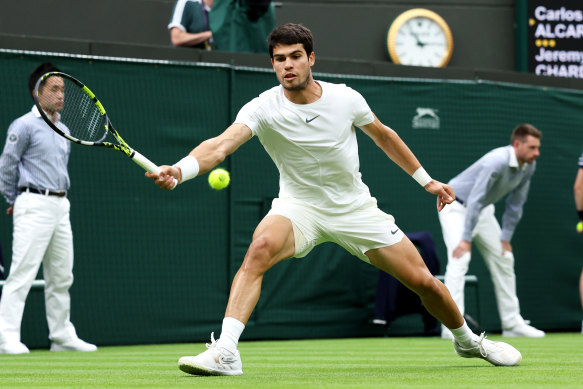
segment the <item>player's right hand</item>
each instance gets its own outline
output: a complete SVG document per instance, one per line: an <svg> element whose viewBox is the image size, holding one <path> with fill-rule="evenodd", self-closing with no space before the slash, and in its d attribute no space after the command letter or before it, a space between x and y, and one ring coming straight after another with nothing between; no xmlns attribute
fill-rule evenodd
<svg viewBox="0 0 583 389"><path fill-rule="evenodd" d="M174 189L177 184L181 181L181 173L180 169L174 166L163 165L159 167L161 171L159 174L147 172L146 171L145 176L153 180L156 185L165 190L170 190Z"/></svg>

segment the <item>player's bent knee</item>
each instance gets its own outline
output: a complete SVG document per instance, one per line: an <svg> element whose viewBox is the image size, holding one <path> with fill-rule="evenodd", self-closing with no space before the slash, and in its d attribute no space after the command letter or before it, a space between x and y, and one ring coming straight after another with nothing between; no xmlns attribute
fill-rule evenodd
<svg viewBox="0 0 583 389"><path fill-rule="evenodd" d="M252 272L263 273L271 267L273 263L272 259L274 250L268 239L259 237L259 238L254 239L249 248L243 264L243 270Z"/></svg>

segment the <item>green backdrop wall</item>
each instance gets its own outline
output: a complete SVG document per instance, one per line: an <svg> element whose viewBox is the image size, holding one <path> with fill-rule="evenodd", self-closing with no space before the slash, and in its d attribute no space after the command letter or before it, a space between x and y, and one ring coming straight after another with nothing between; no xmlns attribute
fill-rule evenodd
<svg viewBox="0 0 583 389"><path fill-rule="evenodd" d="M81 337L100 345L205 341L212 330L218 333L232 280L249 244L254 227L265 214L278 190L277 171L258 141L254 138L222 164L231 171L232 183L228 190L212 191L203 176L170 192L161 191L143 176L143 172L120 153L74 145L69 165L72 184L69 194L75 246L75 282L72 288L72 319ZM398 132L436 179L448 180L487 151L508 143L513 126L528 121L543 131L542 151L523 218L513 240L518 278L518 292L524 317L545 330L574 330L580 327L581 311L577 287L581 264L582 237L576 235L572 187L583 138L578 126L583 110L583 92L473 80L461 81L359 77L315 73L317 79L345 83L361 92L379 118ZM128 61L4 51L0 53L0 125L3 135L11 122L33 106L27 88L27 78L32 69L47 59L85 82L102 100L114 125L131 145L157 163L174 163L201 141L221 132L234 118L240 106L277 82L271 71L223 65ZM267 272L260 301L242 338L297 338L384 335L371 323L378 272L332 244L323 244L305 258L286 261ZM435 199L424 191L359 131L362 175L382 209L394 215L399 226L406 232L427 230L432 233L445 269L445 250L435 209ZM479 278L479 307L468 305L468 311L480 309L482 327L492 332L500 329L491 283L481 258L475 253L470 272ZM31 291L23 323L23 341L31 347L48 347L42 292ZM415 334L423 327L419 316L397 320L387 334ZM10 263L12 219L5 215L0 218L0 239L5 259ZM417 122L420 107L433 113Z"/></svg>

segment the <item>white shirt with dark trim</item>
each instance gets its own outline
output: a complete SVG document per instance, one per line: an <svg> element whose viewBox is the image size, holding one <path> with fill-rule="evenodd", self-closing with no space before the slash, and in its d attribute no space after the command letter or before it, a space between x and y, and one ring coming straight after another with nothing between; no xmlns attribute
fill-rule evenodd
<svg viewBox="0 0 583 389"><path fill-rule="evenodd" d="M453 188L456 195L463 203L466 208L467 212L462 239L468 241L472 241L472 232L476 225L481 211L484 207L497 202L507 195L506 206L502 221L502 240L510 241L517 225L522 216L523 206L527 199L531 178L536 168L536 163L530 164L524 163L522 167L519 166L513 146L509 145L492 150L451 180L449 183Z"/></svg>
<svg viewBox="0 0 583 389"><path fill-rule="evenodd" d="M203 6L207 13L210 12L210 8L203 3L202 0L178 0L174 7L170 22L168 26L169 31L172 27L176 27L185 32L196 33L202 32L208 30L208 25L205 21L202 13Z"/></svg>
<svg viewBox="0 0 583 389"><path fill-rule="evenodd" d="M280 198L294 198L331 212L342 212L358 207L371 198L369 188L362 182L361 175L355 126L370 124L374 119L374 115L365 100L359 93L343 84L335 84L317 81L322 88L322 96L316 102L308 104L294 104L285 97L283 87L278 86L266 91L245 105L238 113L235 122L245 124L259 140L278 168L280 175Z"/></svg>

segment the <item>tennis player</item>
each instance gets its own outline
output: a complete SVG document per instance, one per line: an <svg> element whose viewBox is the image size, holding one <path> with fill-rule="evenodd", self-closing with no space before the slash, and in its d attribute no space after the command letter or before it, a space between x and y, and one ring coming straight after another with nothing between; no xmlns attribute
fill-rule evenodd
<svg viewBox="0 0 583 389"><path fill-rule="evenodd" d="M418 295L430 313L452 330L454 349L461 356L482 358L496 365L518 365L522 359L520 352L506 343L494 342L472 333L444 285L432 276L417 250L396 224L393 217L381 211L361 178L355 127L359 127L398 165L430 193L437 196L437 207L439 211L455 200L452 188L431 178L396 132L381 123L360 94L347 86L313 80L311 69L315 62L312 33L306 27L296 24L285 24L273 30L268 38L271 61L280 85L266 91L245 105L239 112L234 123L218 136L203 142L173 166L161 166L161 174L145 173L162 189L171 189L174 177L181 183L209 171L251 138L256 135L280 171L280 191L269 212L257 227L243 262L233 281L219 340L211 334L211 343L206 351L198 355L179 358L179 369L194 375L243 375L241 358L236 346L245 325L258 301L265 272L279 262L291 257L304 257L319 243L330 241L337 243L355 256L394 276Z"/></svg>

